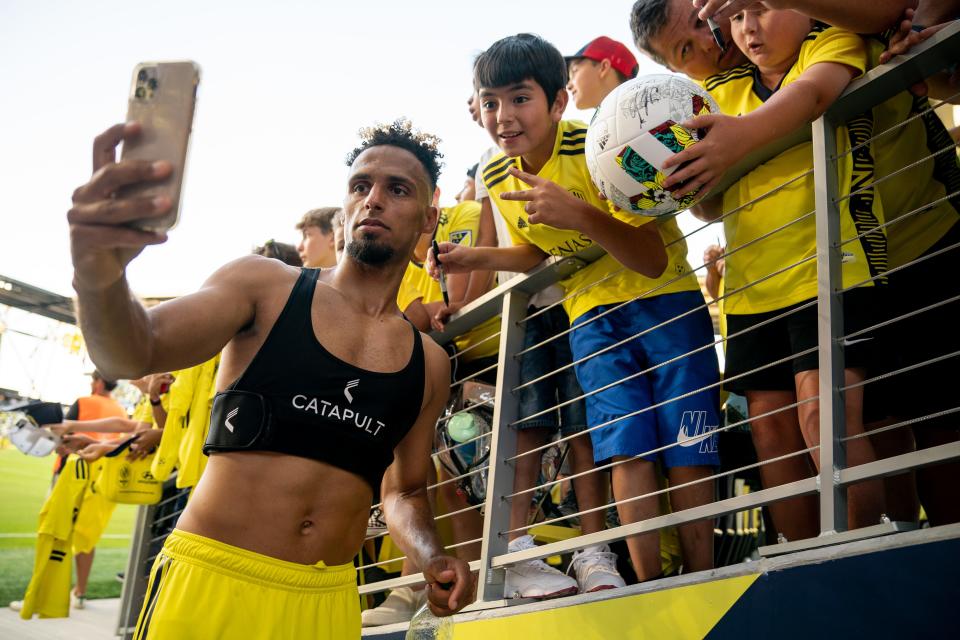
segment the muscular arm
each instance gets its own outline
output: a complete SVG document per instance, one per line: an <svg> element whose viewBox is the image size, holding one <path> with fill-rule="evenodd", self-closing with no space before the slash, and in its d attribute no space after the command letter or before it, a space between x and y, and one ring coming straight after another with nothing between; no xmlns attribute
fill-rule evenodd
<svg viewBox="0 0 960 640"><path fill-rule="evenodd" d="M93 147L93 175L89 181L74 191L68 217L79 322L91 357L101 371L110 378L137 378L148 372L168 371L199 363L212 357L244 326L254 318L256 296L272 269L269 259L261 258L258 265L248 257L227 266L210 277L199 292L166 303L147 311L132 294L126 279L126 266L148 245L166 242L166 233L140 231L129 226L130 221L150 219L165 214L173 204L168 197L147 198L131 194L124 187L165 179L173 169L169 163L137 160L116 160L116 146L141 134L139 124L129 123L113 126L96 138Z"/></svg>
<svg viewBox="0 0 960 640"><path fill-rule="evenodd" d="M436 422L449 396L449 361L444 351L430 340L423 340L428 373L427 398L416 424L395 449L395 458L384 477L381 490L385 517L392 537L416 565L422 569L430 591L430 599L435 613L450 614L467 603L470 583L469 571L464 563L446 555L436 531L427 491L429 472L433 464L431 454ZM452 583L448 591L441 583Z"/></svg>
<svg viewBox="0 0 960 640"><path fill-rule="evenodd" d="M80 325L92 358L101 370L115 378L135 378L151 372L175 370L192 366L209 359L219 352L234 335L253 320L257 293L276 266L270 260L257 256L247 256L226 265L213 274L197 292L166 302L147 310L131 295L125 277L110 287L100 290L77 286L77 302Z"/></svg>

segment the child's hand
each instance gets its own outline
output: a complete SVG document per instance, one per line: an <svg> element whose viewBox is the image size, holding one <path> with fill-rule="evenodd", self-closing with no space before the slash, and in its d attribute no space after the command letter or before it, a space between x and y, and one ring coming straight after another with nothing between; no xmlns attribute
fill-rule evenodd
<svg viewBox="0 0 960 640"><path fill-rule="evenodd" d="M431 318L431 327L437 331L442 331L445 327L451 316L458 312L464 305L462 302L452 302L448 305L441 306Z"/></svg>
<svg viewBox="0 0 960 640"><path fill-rule="evenodd" d="M446 275L457 273L468 273L478 268L473 263L474 248L464 246L450 242L439 242L438 247L440 252L439 263ZM438 260L433 251L433 247L429 247L425 267L429 275L437 281L440 277L440 270L438 266Z"/></svg>
<svg viewBox="0 0 960 640"><path fill-rule="evenodd" d="M684 165L672 173L664 182L664 188L673 191L673 198L679 198L699 189L704 194L708 193L718 182L725 172L744 156L743 148L744 128L737 117L715 114L705 114L682 123L684 127L690 130L703 130L707 132L703 139L668 159L663 165L664 173L667 169Z"/></svg>
<svg viewBox="0 0 960 640"><path fill-rule="evenodd" d="M91 444L77 451L77 455L87 462L95 462L114 449L117 443L99 443L95 444Z"/></svg>
<svg viewBox="0 0 960 640"><path fill-rule="evenodd" d="M138 437L130 446L128 456L130 460L135 460L147 457L159 444L163 434L163 430L150 428L149 427L142 430L138 430Z"/></svg>
<svg viewBox="0 0 960 640"><path fill-rule="evenodd" d="M528 190L503 193L500 198L504 200L527 202L524 208L528 216L528 221L533 224L544 224L561 229L578 229L577 214L584 202L559 185L547 179L510 167L509 173L532 187Z"/></svg>

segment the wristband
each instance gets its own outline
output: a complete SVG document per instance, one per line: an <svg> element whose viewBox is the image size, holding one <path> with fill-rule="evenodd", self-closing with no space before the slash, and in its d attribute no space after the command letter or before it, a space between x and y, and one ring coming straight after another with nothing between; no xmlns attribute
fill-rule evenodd
<svg viewBox="0 0 960 640"><path fill-rule="evenodd" d="M155 407L160 406L162 403L160 399L159 398L155 400L152 398L149 399L151 405Z"/></svg>

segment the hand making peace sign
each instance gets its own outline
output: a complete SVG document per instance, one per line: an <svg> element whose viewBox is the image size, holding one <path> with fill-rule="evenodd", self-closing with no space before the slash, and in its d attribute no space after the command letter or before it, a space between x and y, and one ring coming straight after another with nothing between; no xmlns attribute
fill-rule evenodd
<svg viewBox="0 0 960 640"><path fill-rule="evenodd" d="M533 224L545 224L562 229L580 229L582 225L583 207L587 204L559 185L545 178L511 167L508 173L529 185L531 189L520 191L505 192L499 197L503 200L516 201L526 201L524 208L528 216L528 221Z"/></svg>

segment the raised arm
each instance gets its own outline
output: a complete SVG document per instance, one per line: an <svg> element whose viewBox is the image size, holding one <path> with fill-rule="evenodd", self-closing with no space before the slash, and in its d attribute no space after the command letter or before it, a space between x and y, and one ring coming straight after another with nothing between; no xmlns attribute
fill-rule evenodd
<svg viewBox="0 0 960 640"><path fill-rule="evenodd" d="M391 536L404 551L409 559L422 569L427 582L428 596L432 611L439 615L450 615L469 603L471 580L468 564L446 554L437 534L427 493L429 471L433 464L431 454L437 421L449 395L449 361L445 352L426 337L423 342L428 374L427 396L425 404L415 425L395 449L395 459L384 475L381 491L384 512Z"/></svg>
<svg viewBox="0 0 960 640"><path fill-rule="evenodd" d="M161 180L170 174L169 163L127 160L116 162L117 144L140 133L139 125L129 123L114 126L96 138L93 149L94 173L90 180L73 193L73 206L68 213L79 321L91 357L101 371L113 378L137 378L147 373L177 369L202 362L217 353L237 331L250 322L254 313L254 293L247 277L253 271L239 261L215 273L198 292L158 306L148 312L131 293L125 274L126 266L148 245L166 241L166 234L141 231L127 225L131 221L163 215L172 204L165 196L153 199L122 194L121 187L138 183Z"/></svg>
<svg viewBox="0 0 960 640"><path fill-rule="evenodd" d="M664 182L664 188L674 190L674 197L680 197L700 188L709 192L727 170L751 152L763 147L820 117L844 90L859 71L844 64L829 62L823 62L811 66L795 81L775 92L769 100L756 110L739 117L716 114L698 116L682 124L689 129L705 129L708 133L702 140L666 160L663 165L664 169L686 165L672 173Z"/></svg>
<svg viewBox="0 0 960 640"><path fill-rule="evenodd" d="M872 0L868 1L808 0L765 0L765 4L772 9L791 9L825 23L859 33L880 33L895 25L908 8L915 9L919 0ZM698 16L702 21L710 17L718 21L728 19L749 5L754 4L757 0L695 0L691 0L694 6L701 9Z"/></svg>

